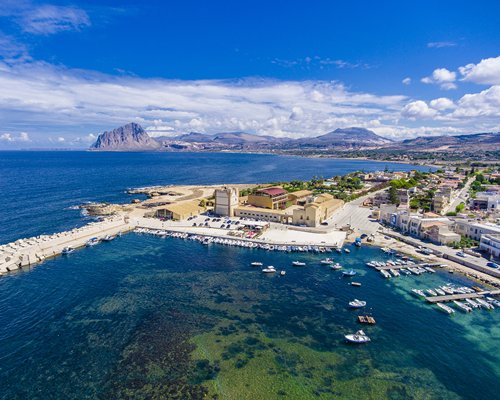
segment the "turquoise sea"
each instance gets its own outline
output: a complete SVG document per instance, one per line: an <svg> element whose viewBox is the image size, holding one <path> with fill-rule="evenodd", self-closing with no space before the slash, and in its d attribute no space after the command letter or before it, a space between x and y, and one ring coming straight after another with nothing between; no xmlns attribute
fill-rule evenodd
<svg viewBox="0 0 500 400"><path fill-rule="evenodd" d="M322 255L276 253L134 234L129 234L110 242L45 262L34 269L0 278L0 399L470 399L494 399L500 389L500 310L457 313L451 318L409 294L411 288L435 287L448 282L472 285L465 278L443 272L386 280L365 265L366 261L388 257L377 248L353 248L351 254L332 255L338 262L357 271L362 287L349 286L347 279L319 264ZM85 201L130 201L124 190L129 187L173 183L255 182L334 175L360 169L383 169L386 164L344 160L320 160L258 155L218 154L157 154L53 153L0 152L0 244L27 235L60 230L87 222L72 206ZM375 326L364 327L372 342L363 346L345 345L343 335L360 329L355 317L361 312L348 309L347 302L355 298L367 300L367 310L378 320ZM258 260L288 271L285 277L263 275L249 263ZM291 268L291 261L298 259L309 264L303 268ZM406 168L399 164L388 168Z"/></svg>

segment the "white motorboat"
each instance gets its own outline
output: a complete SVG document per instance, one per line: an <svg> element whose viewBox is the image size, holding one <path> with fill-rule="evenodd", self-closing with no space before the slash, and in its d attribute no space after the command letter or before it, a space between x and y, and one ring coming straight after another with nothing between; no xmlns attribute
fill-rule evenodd
<svg viewBox="0 0 500 400"><path fill-rule="evenodd" d="M113 240L117 237L114 235L108 235L104 236L101 240L105 242L108 242Z"/></svg>
<svg viewBox="0 0 500 400"><path fill-rule="evenodd" d="M478 303L471 299L465 299L465 300L468 304L470 307L474 308L478 308L481 306Z"/></svg>
<svg viewBox="0 0 500 400"><path fill-rule="evenodd" d="M490 310L494 309L494 306L484 300L480 298L476 298L475 301L483 308Z"/></svg>
<svg viewBox="0 0 500 400"><path fill-rule="evenodd" d="M327 258L320 261L320 263L324 265L330 265L334 264L334 260L331 258Z"/></svg>
<svg viewBox="0 0 500 400"><path fill-rule="evenodd" d="M413 293L418 296L421 297L426 297L424 292L422 290L418 289L412 289L412 293Z"/></svg>
<svg viewBox="0 0 500 400"><path fill-rule="evenodd" d="M98 244L99 243L99 239L95 237L90 239L85 243L87 244L84 244L88 247L94 246Z"/></svg>
<svg viewBox="0 0 500 400"><path fill-rule="evenodd" d="M454 314L456 312L453 309L446 305L438 302L438 303L435 304L440 308L440 310L450 315Z"/></svg>
<svg viewBox="0 0 500 400"><path fill-rule="evenodd" d="M469 306L456 300L452 302L462 311L467 312L471 312L472 310L473 309Z"/></svg>
<svg viewBox="0 0 500 400"><path fill-rule="evenodd" d="M383 278L391 278L391 274L385 270L380 270L381 275L385 277Z"/></svg>
<svg viewBox="0 0 500 400"><path fill-rule="evenodd" d="M427 289L426 291L429 295L433 296L437 296L437 294L434 290L430 289Z"/></svg>
<svg viewBox="0 0 500 400"><path fill-rule="evenodd" d="M273 266L269 266L263 269L262 270L263 273L275 273L276 271L275 267Z"/></svg>
<svg viewBox="0 0 500 400"><path fill-rule="evenodd" d="M342 269L342 267L339 263L335 263L335 264L330 265L330 268L333 270L338 270Z"/></svg>
<svg viewBox="0 0 500 400"><path fill-rule="evenodd" d="M286 275L286 271L282 270L281 272L280 270L280 276L285 276Z"/></svg>
<svg viewBox="0 0 500 400"><path fill-rule="evenodd" d="M67 255L72 253L76 250L74 248L70 247L65 247L64 249L63 247L62 253L63 255Z"/></svg>
<svg viewBox="0 0 500 400"><path fill-rule="evenodd" d="M363 300L354 299L356 300L351 301L348 303L351 308L361 308L366 306L366 301L361 301Z"/></svg>
<svg viewBox="0 0 500 400"><path fill-rule="evenodd" d="M306 263L304 262L297 261L293 261L292 264L294 266L306 266Z"/></svg>
<svg viewBox="0 0 500 400"><path fill-rule="evenodd" d="M346 341L350 343L366 343L371 341L371 339L361 330L360 330L353 334L349 334L344 336Z"/></svg>
<svg viewBox="0 0 500 400"><path fill-rule="evenodd" d="M395 277L399 277L400 275L400 273L395 269L391 269L389 270L391 274Z"/></svg>
<svg viewBox="0 0 500 400"><path fill-rule="evenodd" d="M345 253L349 254L351 251L347 248L345 248L344 251Z"/></svg>
<svg viewBox="0 0 500 400"><path fill-rule="evenodd" d="M352 270L345 271L343 272L343 276L346 277L352 277L356 275L357 273L357 272L351 269Z"/></svg>
<svg viewBox="0 0 500 400"><path fill-rule="evenodd" d="M446 294L441 288L437 288L435 289L434 289L436 293L442 296L446 295Z"/></svg>
<svg viewBox="0 0 500 400"><path fill-rule="evenodd" d="M261 262L253 262L252 261L251 266L258 267L263 266L263 263Z"/></svg>

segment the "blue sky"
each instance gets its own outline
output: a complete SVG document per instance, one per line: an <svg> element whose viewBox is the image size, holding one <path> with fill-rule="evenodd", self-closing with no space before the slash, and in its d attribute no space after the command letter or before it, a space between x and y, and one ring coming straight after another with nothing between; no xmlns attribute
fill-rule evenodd
<svg viewBox="0 0 500 400"><path fill-rule="evenodd" d="M173 135L188 132L246 131L251 133L298 137L315 136L340 127L363 126L387 137L399 139L421 135L456 134L500 130L500 2L430 1L411 2L391 1L340 2L336 1L72 1L0 0L0 148L53 147L86 147L98 133L130 121L140 122L152 135Z"/></svg>

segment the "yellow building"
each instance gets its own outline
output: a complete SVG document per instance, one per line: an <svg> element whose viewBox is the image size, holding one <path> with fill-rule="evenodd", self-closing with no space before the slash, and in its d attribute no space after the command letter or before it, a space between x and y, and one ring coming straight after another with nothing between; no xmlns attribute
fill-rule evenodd
<svg viewBox="0 0 500 400"><path fill-rule="evenodd" d="M258 189L255 193L248 195L248 204L252 206L277 210L286 208L286 204L288 200L288 192L280 187L268 187L270 188Z"/></svg>
<svg viewBox="0 0 500 400"><path fill-rule="evenodd" d="M163 218L171 220L184 220L189 217L198 215L206 210L199 205L199 200L190 201L179 203L175 203L163 206L159 209L156 210L155 216L159 218Z"/></svg>
<svg viewBox="0 0 500 400"><path fill-rule="evenodd" d="M299 190L301 191L292 192L288 194L288 200L292 203L290 204L296 205L301 203L305 203L307 201L308 197L312 196L313 192L309 190Z"/></svg>
<svg viewBox="0 0 500 400"><path fill-rule="evenodd" d="M278 209L274 210L273 209L265 208L250 206L240 206L234 209L234 215L237 217L241 217L264 221L280 223L289 223L289 219L290 215L283 210Z"/></svg>
<svg viewBox="0 0 500 400"><path fill-rule="evenodd" d="M319 225L324 221L331 217L337 209L343 206L344 201L335 198L329 194L320 194L314 198L314 201L307 203L303 207L294 209L293 214L292 223L295 225L305 225L309 227L315 227Z"/></svg>

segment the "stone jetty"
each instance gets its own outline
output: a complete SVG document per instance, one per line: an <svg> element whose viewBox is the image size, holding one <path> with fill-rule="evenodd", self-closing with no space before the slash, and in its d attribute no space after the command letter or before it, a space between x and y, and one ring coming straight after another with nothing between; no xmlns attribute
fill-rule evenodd
<svg viewBox="0 0 500 400"><path fill-rule="evenodd" d="M84 246L89 239L94 237L101 238L107 235L114 235L132 230L133 228L128 221L128 218L121 216L113 216L98 222L93 222L79 228L76 228L69 231L47 235L42 235L35 237L24 239L20 239L14 242L0 246L0 275L25 267L29 267L37 264L47 259L61 254L65 247L77 248Z"/></svg>

